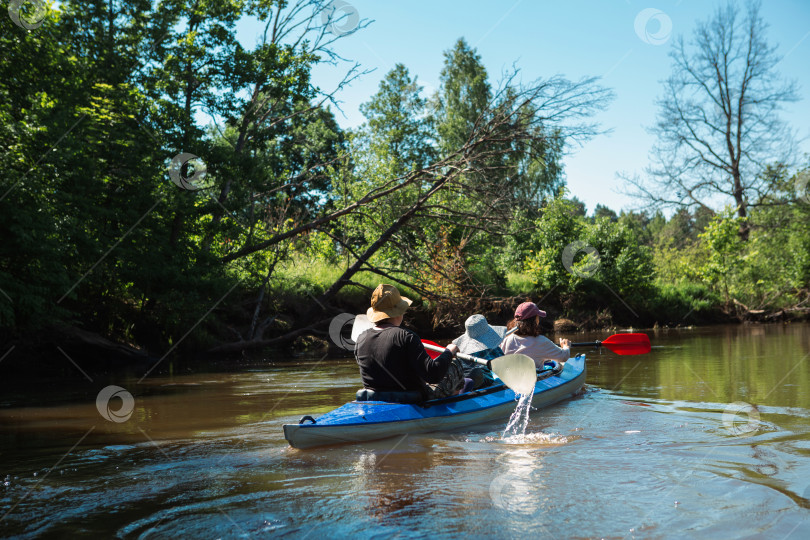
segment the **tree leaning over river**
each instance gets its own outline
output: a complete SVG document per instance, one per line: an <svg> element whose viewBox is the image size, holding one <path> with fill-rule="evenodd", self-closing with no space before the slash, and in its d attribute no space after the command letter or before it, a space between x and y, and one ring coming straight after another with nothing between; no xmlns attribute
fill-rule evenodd
<svg viewBox="0 0 810 540"><path fill-rule="evenodd" d="M610 98L610 93L597 85L595 78L573 82L558 77L519 87L508 79L475 120L469 123L470 132L457 149L420 168L416 162L411 163L410 171L392 179L379 171L396 171L404 169L401 155L388 153L394 145L385 145L385 151L370 154L373 162L363 170L369 175L356 177L350 189L361 196L340 209L255 245L240 248L227 260L234 260L269 248L299 232L318 231L325 233L351 255L353 262L320 296L313 298L302 319L308 323L280 336L264 339L260 336L216 347L213 352L229 352L278 344L327 324L340 310L331 303L342 288L353 283L352 278L360 271L378 275L380 280L396 282L418 292L423 299L439 303L458 301L471 294L486 294L486 286L458 269L466 268L464 251L474 234L485 234L488 242L506 233L516 209L536 201L521 200L527 181L526 176L517 164L538 158L537 149L558 148L563 139L582 140L598 132L598 128L586 120L590 113ZM360 243L342 240L337 230L329 230L343 216L354 219L363 235ZM422 140L423 155L440 154L443 147L431 152L430 141ZM389 76L389 82L403 77L403 70L398 67ZM394 121L386 133L405 128ZM408 103L395 95L394 103ZM378 95L378 103L390 96ZM366 110L375 110L374 101ZM408 90L410 82L399 87ZM388 266L393 258L394 268Z"/></svg>

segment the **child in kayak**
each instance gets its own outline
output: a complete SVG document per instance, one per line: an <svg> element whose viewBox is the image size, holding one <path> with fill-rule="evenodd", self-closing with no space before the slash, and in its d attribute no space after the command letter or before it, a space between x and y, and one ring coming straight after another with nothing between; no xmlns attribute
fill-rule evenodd
<svg viewBox="0 0 810 540"><path fill-rule="evenodd" d="M566 362L570 357L570 341L561 337L559 347L550 340L541 334L540 318L546 316L546 312L542 311L532 302L524 302L517 307L513 319L508 323L507 328L511 329L517 325L517 330L503 340L500 346L505 354L524 354L532 358L538 368L542 368L546 360L553 360L559 362Z"/></svg>
<svg viewBox="0 0 810 540"><path fill-rule="evenodd" d="M477 314L469 317L465 322L465 333L452 342L457 345L460 352L486 360L490 360L504 355L503 350L499 346L507 331L506 326L490 326L483 315ZM472 380L472 388L476 389L492 385L495 381L492 371L477 363L466 360L461 360L464 370L464 377Z"/></svg>
<svg viewBox="0 0 810 540"><path fill-rule="evenodd" d="M452 344L434 360L428 355L420 339L413 331L401 327L404 314L412 302L409 298L402 297L395 286L380 284L371 296L371 306L367 312L367 318L376 325L358 336L355 347L355 356L359 366L364 387L379 392L397 392L420 391L425 399L436 399L457 394L464 386L463 367L459 359L455 358L458 347Z"/></svg>

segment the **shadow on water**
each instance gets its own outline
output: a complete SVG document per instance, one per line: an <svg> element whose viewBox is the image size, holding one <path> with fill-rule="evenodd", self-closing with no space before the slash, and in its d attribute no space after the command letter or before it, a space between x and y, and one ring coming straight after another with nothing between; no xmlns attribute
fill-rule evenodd
<svg viewBox="0 0 810 540"><path fill-rule="evenodd" d="M123 422L105 421L96 406L96 387L79 395L69 387L57 399L58 384L16 389L40 406L16 406L7 393L0 408L0 536L238 537L455 537L466 535L502 538L529 534L541 537L742 537L808 538L810 528L810 325L729 327L651 333L654 352L641 358L589 353L587 392L547 409L532 412L525 439L501 439L506 421L458 431L396 437L389 440L300 451L288 447L279 427L306 414L317 416L351 399L360 379L352 359L256 367L248 371L171 374L114 381L135 397L131 418Z"/></svg>

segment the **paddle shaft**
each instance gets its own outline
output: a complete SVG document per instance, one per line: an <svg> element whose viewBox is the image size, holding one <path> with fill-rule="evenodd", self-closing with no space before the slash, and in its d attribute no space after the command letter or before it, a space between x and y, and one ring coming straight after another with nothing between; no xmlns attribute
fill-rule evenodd
<svg viewBox="0 0 810 540"><path fill-rule="evenodd" d="M461 352L457 352L456 356L464 360L472 361L486 366L489 368L491 368L489 361L476 357ZM430 344L425 342L425 340L421 340L425 348L428 349L439 352L443 352L447 348L439 346ZM504 338L510 335L516 331L518 327L515 327L505 333Z"/></svg>
<svg viewBox="0 0 810 540"><path fill-rule="evenodd" d="M491 367L488 361L483 359L472 356L461 352L457 352L456 356L462 359L479 363L488 367ZM423 339L423 344L425 348L439 352L443 352L447 348L430 344L424 343ZM504 338L510 335L516 331L518 327L515 327L505 333Z"/></svg>
<svg viewBox="0 0 810 540"><path fill-rule="evenodd" d="M486 366L488 365L488 361L480 358L474 357L465 353L457 352L456 355L460 359L476 362ZM429 344L423 343L425 348L439 352L443 352L447 349L444 347L431 345Z"/></svg>
<svg viewBox="0 0 810 540"><path fill-rule="evenodd" d="M599 347L602 345L602 341L597 340L597 341L590 342L586 342L570 343L570 347L584 347L588 346Z"/></svg>

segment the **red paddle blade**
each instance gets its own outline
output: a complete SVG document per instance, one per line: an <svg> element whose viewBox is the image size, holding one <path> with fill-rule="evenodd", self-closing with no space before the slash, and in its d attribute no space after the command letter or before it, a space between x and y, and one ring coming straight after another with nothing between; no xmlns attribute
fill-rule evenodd
<svg viewBox="0 0 810 540"><path fill-rule="evenodd" d="M426 349L427 354L433 359L437 358L442 353L438 351L435 351L430 349ZM432 346L443 347L440 345L432 341L424 339L420 340L423 344L434 345Z"/></svg>
<svg viewBox="0 0 810 540"><path fill-rule="evenodd" d="M601 342L601 345L613 352L620 355L636 355L649 353L652 349L648 335L643 333L624 333L613 335Z"/></svg>

